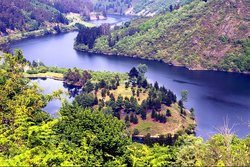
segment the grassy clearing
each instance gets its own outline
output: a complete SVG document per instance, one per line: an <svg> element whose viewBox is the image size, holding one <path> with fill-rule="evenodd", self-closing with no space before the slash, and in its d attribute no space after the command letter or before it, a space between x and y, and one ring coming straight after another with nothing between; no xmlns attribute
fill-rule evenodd
<svg viewBox="0 0 250 167"><path fill-rule="evenodd" d="M147 115L147 119L146 120L142 120L140 116L138 116L138 124L131 124L131 125L128 129L132 135L134 129L138 129L140 133L138 134L141 135L147 135L149 132L152 136L156 136L170 134L175 134L179 131L183 131L188 128L189 125L191 124L195 124L195 122L192 118L191 120L191 116L189 112L186 113L188 114L184 117L180 115L180 111L178 107L178 104L174 104L170 107L168 107L164 105L162 105L162 110L160 111L162 114L166 114L165 110L170 109L171 113L171 116L167 118L167 122L165 123L163 123L157 122L152 119L151 118L151 113L150 111ZM124 120L125 116L125 115L124 112L122 117Z"/></svg>
<svg viewBox="0 0 250 167"><path fill-rule="evenodd" d="M66 17L70 22L69 26L70 25L72 25L72 26L76 24L77 23L81 24L87 27L94 27L95 25L94 24L83 21L83 20L80 14L74 13L70 13L66 15Z"/></svg>
<svg viewBox="0 0 250 167"><path fill-rule="evenodd" d="M155 121L151 118L151 113L152 112L148 111L146 120L142 120L140 115L136 116L138 117L138 124L132 124L132 122L130 126L128 129L132 135L134 130L134 129L138 129L140 133L138 134L141 135L147 135L149 132L152 136L165 135L171 133L169 134L174 134L178 132L179 131L185 131L185 129L187 129L190 124L195 124L194 120L192 119L191 118L191 114L187 111L186 110L187 115L185 116L181 116L180 114L180 110L177 103L170 106L172 107L167 107L166 105L162 105L162 110L159 112L162 114L166 114L166 110L169 109L171 112L171 116L167 118L167 123L162 123ZM126 84L122 84L115 90L111 90L110 93L114 93L113 94L116 100L120 94L124 97L122 98L128 97L129 99L132 95L133 97L131 87L127 88L126 90L125 85ZM135 96L133 96L137 99L139 104L144 100L146 100L148 96L148 92L143 93L144 89L140 94L139 97ZM97 93L97 98L100 99L104 99L104 101L106 101L111 100L109 96L102 98L100 89ZM121 115L121 120L125 120L126 113L122 112ZM137 90L137 88L134 89Z"/></svg>
<svg viewBox="0 0 250 167"><path fill-rule="evenodd" d="M126 97L131 98L133 95L131 87L127 88L125 88L125 84L124 83L120 83L122 84L116 88L118 89L114 90L111 90L110 93L113 93L114 96L117 101L118 96L120 95L124 98ZM140 105L142 101L147 99L148 95L147 92L143 93L144 89L139 95L139 97L135 96L134 96L137 100ZM102 99L101 93L100 89L97 94L97 98L100 99ZM110 97L108 96L107 95L104 99L104 101L106 101L110 100ZM135 92L136 92L138 88L134 88Z"/></svg>

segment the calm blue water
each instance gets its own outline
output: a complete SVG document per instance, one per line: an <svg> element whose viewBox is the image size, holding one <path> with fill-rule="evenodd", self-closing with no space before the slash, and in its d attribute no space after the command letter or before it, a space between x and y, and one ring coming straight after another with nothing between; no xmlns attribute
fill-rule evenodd
<svg viewBox="0 0 250 167"><path fill-rule="evenodd" d="M49 36L38 38L25 40L12 44L12 48L20 48L24 50L25 56L28 60L40 60L49 66L68 67L76 67L84 69L99 70L104 71L127 72L134 66L136 66L141 63L147 64L149 68L147 75L148 79L152 82L157 81L161 84L172 90L180 97L180 92L183 90L189 90L188 101L185 105L188 108L194 107L198 126L197 127L197 135L206 138L217 132L217 128L223 126L225 118L228 118L230 127L234 127L233 130L238 136L243 137L250 133L250 129L247 125L250 121L250 76L246 75L220 72L202 71L190 71L186 69L178 67L173 67L160 62L137 59L125 57L113 56L107 56L99 54L94 54L78 52L73 49L74 38L76 37L77 32L70 33L53 36ZM64 87L60 81L47 80L45 81L40 81L40 85L46 89L55 89ZM57 111L61 104L56 102L46 107L47 111L53 114ZM112 18L111 20L116 20L116 18Z"/></svg>
<svg viewBox="0 0 250 167"><path fill-rule="evenodd" d="M130 20L134 17L132 16L126 16L112 15L108 15L107 19L105 20L97 20L89 21L89 22L99 26L100 25L106 23L108 23L112 25L110 26L115 25L121 25L121 24Z"/></svg>

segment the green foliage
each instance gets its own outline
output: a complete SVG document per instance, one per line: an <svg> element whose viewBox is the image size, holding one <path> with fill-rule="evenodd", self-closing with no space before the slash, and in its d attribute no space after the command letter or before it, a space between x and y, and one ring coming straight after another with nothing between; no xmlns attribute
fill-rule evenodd
<svg viewBox="0 0 250 167"><path fill-rule="evenodd" d="M102 112L98 111L85 110L81 108L76 106L72 106L68 104L64 104L60 111L61 117L56 127L55 126L55 131L59 134L62 140L68 140L73 143L77 145L81 144L82 139L86 138L89 145L94 147L96 156L101 155L104 159L108 160L112 160L114 158L121 156L124 152L126 147L129 143L129 138L124 134L125 126L122 122L115 118L111 115L107 114L103 114Z"/></svg>
<svg viewBox="0 0 250 167"><path fill-rule="evenodd" d="M188 98L188 91L186 90L182 90L181 93L181 99L183 102L187 102Z"/></svg>
<svg viewBox="0 0 250 167"><path fill-rule="evenodd" d="M220 65L222 70L229 70L237 72L249 72L250 70L250 40L248 39L242 41L242 45L244 49L244 53L240 54L230 54L225 57L226 58L222 60Z"/></svg>
<svg viewBox="0 0 250 167"><path fill-rule="evenodd" d="M95 98L93 94L88 94L85 93L81 94L75 98L74 102L81 106L85 108L90 107L92 107L94 104Z"/></svg>

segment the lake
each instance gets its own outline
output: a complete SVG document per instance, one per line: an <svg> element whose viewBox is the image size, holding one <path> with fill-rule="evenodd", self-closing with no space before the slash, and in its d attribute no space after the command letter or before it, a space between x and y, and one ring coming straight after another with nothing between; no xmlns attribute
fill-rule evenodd
<svg viewBox="0 0 250 167"><path fill-rule="evenodd" d="M165 87L172 90L176 93L179 99L181 90L188 90L188 101L184 104L188 108L194 107L198 127L196 129L197 136L200 136L206 139L219 131L216 130L223 126L226 119L229 120L229 126L233 127L233 131L240 137L244 137L250 133L250 127L248 127L250 119L250 75L210 71L190 71L184 68L170 66L161 62L143 60L135 58L116 56L108 56L100 54L94 54L75 51L73 48L74 40L78 32L72 32L64 34L41 37L32 39L28 39L13 43L10 47L15 48L19 48L23 50L26 58L31 61L36 60L42 61L44 63L48 66L68 67L69 68L76 67L84 69L88 69L98 71L128 72L133 66L136 66L141 63L146 64L149 68L147 75L149 81L152 82L158 81L159 85L165 85ZM45 89L51 89L63 88L62 82L50 80L40 80L39 83ZM58 101L47 106L46 110L53 114L60 108L60 103ZM124 20L117 16L109 20L117 23L118 18Z"/></svg>

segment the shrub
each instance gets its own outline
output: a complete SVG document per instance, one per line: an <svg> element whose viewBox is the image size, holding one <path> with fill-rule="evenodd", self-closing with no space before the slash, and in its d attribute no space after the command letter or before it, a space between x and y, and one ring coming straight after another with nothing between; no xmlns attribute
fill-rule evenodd
<svg viewBox="0 0 250 167"><path fill-rule="evenodd" d="M133 135L138 135L139 134L139 130L138 129L134 129L133 131Z"/></svg>

